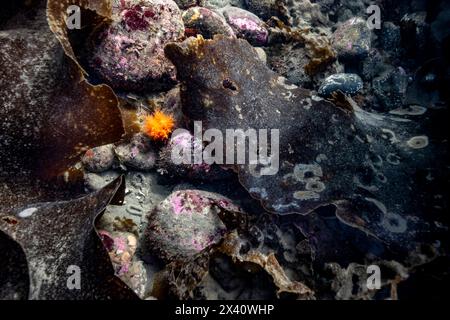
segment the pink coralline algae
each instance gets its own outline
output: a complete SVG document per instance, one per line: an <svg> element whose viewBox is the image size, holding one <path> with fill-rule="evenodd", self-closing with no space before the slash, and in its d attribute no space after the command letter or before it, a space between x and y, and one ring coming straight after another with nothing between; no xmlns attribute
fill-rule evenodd
<svg viewBox="0 0 450 320"><path fill-rule="evenodd" d="M160 256L163 260L170 261L187 259L211 245L217 243L227 231L226 227L219 217L219 213L234 212L241 212L240 208L232 203L232 201L214 193L196 190L182 190L174 192L159 204L149 216L149 223L145 234L145 238L150 249Z"/></svg>
<svg viewBox="0 0 450 320"><path fill-rule="evenodd" d="M233 7L225 7L222 12L225 18L228 23L232 28L238 37L243 38L250 42L252 45L259 46L263 46L267 43L268 37L268 31L263 21L262 21L255 15L245 10L239 8Z"/></svg>
<svg viewBox="0 0 450 320"><path fill-rule="evenodd" d="M132 262L133 257L137 247L137 239L133 234L129 233L121 233L117 232L111 233L104 230L100 230L99 235L102 241L105 248L108 252L111 260L113 264L116 274L121 275L127 273L129 269Z"/></svg>
<svg viewBox="0 0 450 320"><path fill-rule="evenodd" d="M179 7L171 0L131 0L122 2L120 7L113 10L113 21L108 27L97 34L92 41L93 45L88 58L89 64L94 74L99 78L116 89L137 91L148 90L158 90L169 86L175 80L175 69L172 63L164 57L163 47L166 43L180 40L184 35L184 28Z"/></svg>
<svg viewBox="0 0 450 320"><path fill-rule="evenodd" d="M195 180L215 180L224 178L228 174L216 164L211 165L204 162L198 163L196 162L195 155L197 154L201 155L203 151L202 141L194 137L190 132L186 131L180 133L174 134L169 141L169 143L161 149L158 162L158 167L166 174L173 177L183 176Z"/></svg>

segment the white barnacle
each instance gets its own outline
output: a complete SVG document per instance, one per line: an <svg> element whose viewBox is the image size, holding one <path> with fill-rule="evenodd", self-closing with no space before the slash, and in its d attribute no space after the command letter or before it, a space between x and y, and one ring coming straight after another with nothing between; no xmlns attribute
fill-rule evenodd
<svg viewBox="0 0 450 320"><path fill-rule="evenodd" d="M18 217L23 218L27 218L33 215L38 209L34 207L32 207L23 210L17 214Z"/></svg>
<svg viewBox="0 0 450 320"><path fill-rule="evenodd" d="M304 98L306 99L302 100L303 107L305 110L309 110L311 108L312 104L312 102L310 98Z"/></svg>
<svg viewBox="0 0 450 320"><path fill-rule="evenodd" d="M428 137L426 136L416 136L407 141L407 144L410 148L415 149L421 149L427 147L429 143Z"/></svg>
<svg viewBox="0 0 450 320"><path fill-rule="evenodd" d="M309 191L319 192L319 193L325 190L325 184L318 180L312 179L306 183L305 189Z"/></svg>
<svg viewBox="0 0 450 320"><path fill-rule="evenodd" d="M323 175L322 169L320 165L316 164L297 164L294 168L294 176L298 181L305 182L307 178L322 177ZM312 174L312 177L307 177L308 173Z"/></svg>
<svg viewBox="0 0 450 320"><path fill-rule="evenodd" d="M318 163L322 163L320 162L324 161L328 160L328 157L324 154L319 154L316 158L316 162Z"/></svg>
<svg viewBox="0 0 450 320"><path fill-rule="evenodd" d="M386 133L390 135L391 135L391 137L385 136L387 135L382 135L383 138L387 139L388 138L392 145L401 141L397 139L395 132L389 129L381 128L382 132Z"/></svg>
<svg viewBox="0 0 450 320"><path fill-rule="evenodd" d="M318 200L320 197L318 193L313 191L295 191L293 195L294 199L299 200Z"/></svg>
<svg viewBox="0 0 450 320"><path fill-rule="evenodd" d="M414 115L412 116L419 115L423 115L427 110L426 108L418 105L412 105L407 108L401 108L395 109L389 112L390 114L399 115Z"/></svg>
<svg viewBox="0 0 450 320"><path fill-rule="evenodd" d="M386 161L390 164L395 165L399 165L400 163L400 157L397 155L393 153L389 153L386 158Z"/></svg>
<svg viewBox="0 0 450 320"><path fill-rule="evenodd" d="M407 229L407 221L403 218L397 214L391 213L386 213L381 223L384 228L393 233L404 233Z"/></svg>
<svg viewBox="0 0 450 320"><path fill-rule="evenodd" d="M286 78L279 76L277 79L277 83L281 85L285 88L289 90L297 89L299 87L294 84L291 84L286 82L287 80Z"/></svg>

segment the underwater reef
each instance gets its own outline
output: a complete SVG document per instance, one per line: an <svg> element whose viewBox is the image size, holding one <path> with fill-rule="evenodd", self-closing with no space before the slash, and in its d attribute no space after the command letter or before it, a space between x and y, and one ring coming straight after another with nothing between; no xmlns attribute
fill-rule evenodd
<svg viewBox="0 0 450 320"><path fill-rule="evenodd" d="M5 2L0 17L0 300L213 300L297 299L302 300L386 300L447 299L450 267L448 197L450 165L448 141L450 62L450 5L449 1L337 0L34 0Z"/></svg>

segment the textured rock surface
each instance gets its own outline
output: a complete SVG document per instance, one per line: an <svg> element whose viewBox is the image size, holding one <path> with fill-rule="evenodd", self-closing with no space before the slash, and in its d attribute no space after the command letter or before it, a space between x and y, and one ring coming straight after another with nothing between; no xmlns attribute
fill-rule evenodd
<svg viewBox="0 0 450 320"><path fill-rule="evenodd" d="M156 162L157 154L154 147L149 139L143 134L137 134L132 137L130 142L127 142L119 145L114 148L114 151L120 162L127 166L128 166L142 170L148 170L153 168Z"/></svg>
<svg viewBox="0 0 450 320"><path fill-rule="evenodd" d="M373 89L375 94L378 98L384 110L391 110L402 107L403 105L408 84L408 77L404 69L400 68L395 69L391 68L384 72L379 76L373 79Z"/></svg>
<svg viewBox="0 0 450 320"><path fill-rule="evenodd" d="M152 13L141 10L145 0L49 0L45 16L45 0L4 2L0 11L0 269L0 299L111 299L128 298L157 299L391 299L441 299L448 296L448 196L449 166L447 129L450 71L448 58L450 10L449 1L401 0L376 1L382 8L382 28L375 31L367 57L336 60L331 44L333 30L355 16L367 20L367 8L374 0L175 0L182 9L203 4L217 13L211 21L197 16L197 11L188 9L197 30L186 28L186 36L198 34L210 37L224 26L224 16L216 20L222 9L230 5L250 11L264 21L269 34L267 44L257 50L237 39L168 47L178 62L181 84L168 92L173 72L160 81L148 81L148 88L113 89L87 84L83 68L89 72L91 84L102 82L85 60L93 47L93 33L121 20L125 32L145 27ZM158 158L152 169L129 165L138 158L145 161L146 149L132 157L132 137L141 131L145 117L159 109L173 116L175 127L192 130L192 120L203 120L203 129L280 129L280 171L270 177L257 175L261 167L174 164L169 155L177 143L161 140L150 149ZM175 241L171 247L188 255L165 260L158 241L144 241L148 213L156 212L156 206L172 194L193 192L200 196L185 203L201 203L202 208L220 216L221 228L226 227L218 242L198 241L196 251ZM327 103L315 95L327 77L341 73L360 74L365 88L352 98L336 91ZM200 224L184 220L175 234L168 225L167 239L210 233L211 220L199 217ZM81 266L81 290L65 291L66 281L74 269L66 270L68 262ZM81 30L68 30L66 23L68 5L81 6ZM381 288L377 291L366 288L371 264L381 267ZM110 144L123 147L130 164L120 163L111 152ZM137 55L144 50L137 43L124 45ZM219 199L226 199L244 208L225 208ZM184 131L186 145L192 146L192 131ZM164 68L162 63L147 67L156 70ZM284 209L305 214L282 214ZM95 230L102 230L103 246ZM290 82L313 91L294 87Z"/></svg>
<svg viewBox="0 0 450 320"><path fill-rule="evenodd" d="M87 151L82 158L82 162L84 166L88 171L95 172L102 172L107 170L111 168L115 160L115 156L112 144L93 148Z"/></svg>
<svg viewBox="0 0 450 320"><path fill-rule="evenodd" d="M347 60L354 59L361 59L367 56L371 47L371 31L367 26L366 20L359 18L352 18L337 28L333 35L333 47L337 52L339 58Z"/></svg>
<svg viewBox="0 0 450 320"><path fill-rule="evenodd" d="M201 180L219 180L230 175L220 169L217 164L208 164L203 161L200 164L195 161L194 154L196 152L202 152L203 147L202 142L196 138L189 132L185 131L178 134L174 134L166 146L160 151L158 163L158 171L163 175L171 177L183 177L188 179Z"/></svg>
<svg viewBox="0 0 450 320"><path fill-rule="evenodd" d="M222 34L228 36L234 37L235 35L233 30L227 23L223 17L219 14L209 9L200 7L193 7L183 12L183 21L188 35L194 36L197 34L201 34L205 38L212 38L216 34Z"/></svg>
<svg viewBox="0 0 450 320"><path fill-rule="evenodd" d="M158 0L126 0L113 16L113 22L93 40L95 45L89 54L89 65L102 80L117 89L132 90L156 90L171 83L174 76L174 66L164 57L163 48L167 42L179 40L184 34L184 29L180 11L177 5L171 0L166 1Z"/></svg>
<svg viewBox="0 0 450 320"><path fill-rule="evenodd" d="M252 44L256 46L264 46L268 39L268 32L263 22L255 15L245 10L235 7L227 7L222 10L222 12L225 18L228 23L233 29L236 35L247 40Z"/></svg>
<svg viewBox="0 0 450 320"><path fill-rule="evenodd" d="M279 11L278 1L276 0L245 0L245 3L249 11L250 11L255 14L259 17L266 20L273 16L277 15Z"/></svg>
<svg viewBox="0 0 450 320"><path fill-rule="evenodd" d="M237 212L241 210L230 201L230 200L219 195L207 192L195 190L184 190L175 192L159 204L157 208L150 214L145 240L152 249L159 253L160 257L168 261L183 259L187 259L211 245L218 242L226 232L226 228L224 224L220 219L218 214L228 211Z"/></svg>

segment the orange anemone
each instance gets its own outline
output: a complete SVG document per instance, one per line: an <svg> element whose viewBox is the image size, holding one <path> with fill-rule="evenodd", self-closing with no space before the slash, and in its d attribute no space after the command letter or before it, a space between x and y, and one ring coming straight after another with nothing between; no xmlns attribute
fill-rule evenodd
<svg viewBox="0 0 450 320"><path fill-rule="evenodd" d="M165 113L158 109L151 115L144 118L143 132L154 140L164 140L168 138L170 134L173 130L175 122L172 115L165 114Z"/></svg>

